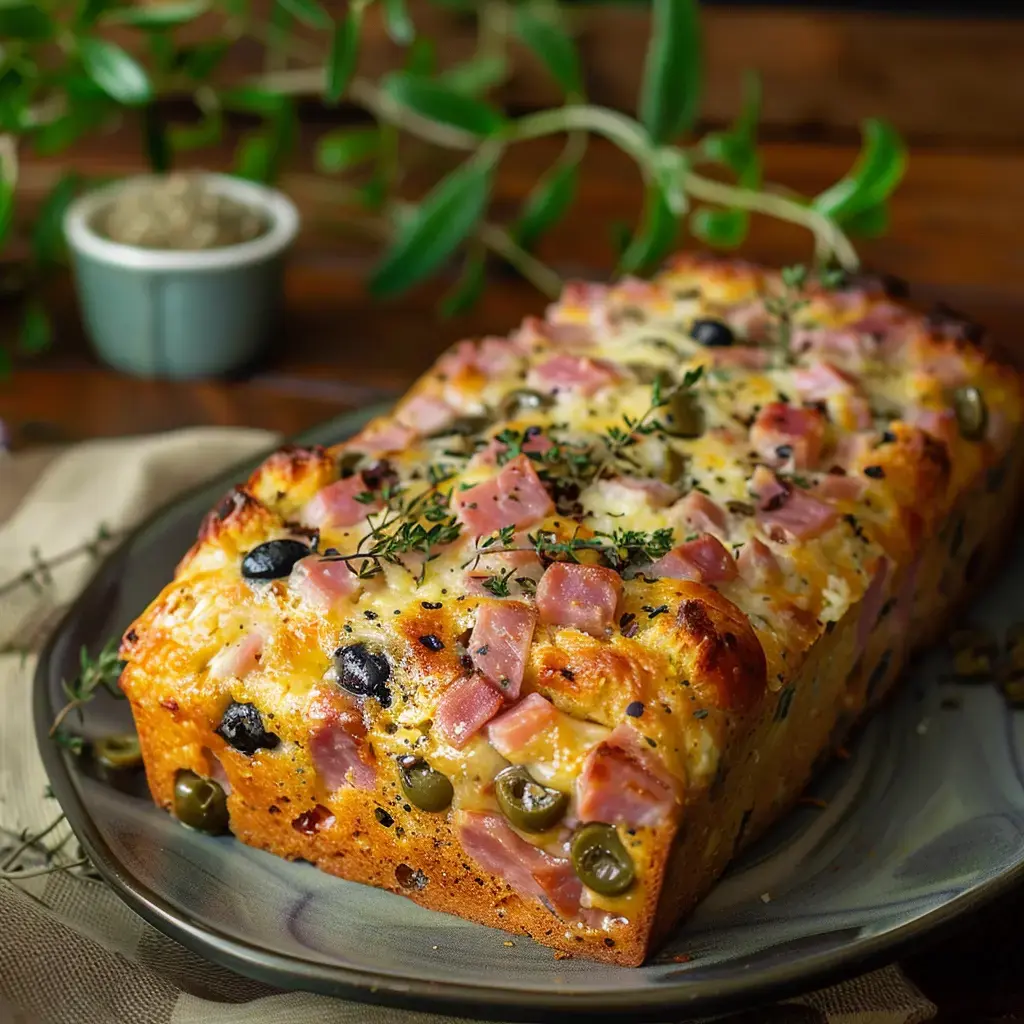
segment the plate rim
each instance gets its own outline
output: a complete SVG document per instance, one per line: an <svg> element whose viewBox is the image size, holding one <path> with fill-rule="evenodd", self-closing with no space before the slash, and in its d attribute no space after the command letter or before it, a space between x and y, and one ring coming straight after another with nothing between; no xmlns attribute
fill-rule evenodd
<svg viewBox="0 0 1024 1024"><path fill-rule="evenodd" d="M964 917L989 905L1024 880L1024 859L918 917L882 932L822 952L722 978L679 980L642 993L632 990L589 995L532 991L486 984L406 979L357 967L316 963L291 954L278 952L193 921L134 875L116 858L77 791L73 755L48 737L54 710L49 698L49 669L57 645L69 624L116 568L115 562L138 537L184 502L220 485L230 485L248 467L286 444L307 445L330 433L342 441L358 425L387 408L390 403L345 412L242 461L166 501L132 529L106 557L54 627L41 649L33 679L33 722L37 746L53 791L74 833L97 870L118 896L148 923L198 955L258 982L405 1009L446 1013L477 1019L504 1020L545 1020L550 1012L597 1021L635 1021L663 1019L666 1012L717 1013L752 1007L811 991L894 961L913 943L920 943L919 951L951 930Z"/></svg>

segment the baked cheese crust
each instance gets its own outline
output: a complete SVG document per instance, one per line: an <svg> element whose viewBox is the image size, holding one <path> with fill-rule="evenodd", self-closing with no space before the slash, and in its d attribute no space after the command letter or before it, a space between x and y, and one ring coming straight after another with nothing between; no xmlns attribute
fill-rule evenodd
<svg viewBox="0 0 1024 1024"><path fill-rule="evenodd" d="M733 854L794 803L816 764L894 681L912 648L927 640L997 548L1017 482L1022 378L982 349L972 324L953 314L917 315L877 279L788 288L776 273L735 261L679 255L652 281L570 285L542 319L529 318L510 337L465 341L446 352L389 414L335 448L282 448L211 512L169 584L124 635L122 688L131 701L153 799L184 818L182 772L213 780L226 794L231 831L244 842L579 955L636 966L711 886Z"/></svg>

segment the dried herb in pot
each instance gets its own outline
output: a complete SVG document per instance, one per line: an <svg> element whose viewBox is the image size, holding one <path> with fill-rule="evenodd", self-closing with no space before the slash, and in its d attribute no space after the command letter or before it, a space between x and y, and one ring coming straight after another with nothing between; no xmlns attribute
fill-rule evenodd
<svg viewBox="0 0 1024 1024"><path fill-rule="evenodd" d="M199 177L187 175L171 175L148 184L126 189L99 212L92 226L102 236L116 243L157 250L196 251L227 247L253 240L268 231L267 221L260 211L230 196L217 192Z"/></svg>

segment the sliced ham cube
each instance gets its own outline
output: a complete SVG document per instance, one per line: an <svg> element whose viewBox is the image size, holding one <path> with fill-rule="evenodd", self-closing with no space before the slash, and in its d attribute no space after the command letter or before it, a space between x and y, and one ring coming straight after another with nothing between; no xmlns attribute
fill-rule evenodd
<svg viewBox="0 0 1024 1024"><path fill-rule="evenodd" d="M848 474L829 473L814 484L813 491L815 495L829 502L857 502L863 495L867 486L865 480L860 476Z"/></svg>
<svg viewBox="0 0 1024 1024"><path fill-rule="evenodd" d="M513 701L518 698L537 617L533 608L519 601L490 600L481 602L469 642L469 651L475 667L492 683L507 700Z"/></svg>
<svg viewBox="0 0 1024 1024"><path fill-rule="evenodd" d="M757 466L752 483L752 489L758 499L757 522L771 538L782 542L792 539L807 539L815 537L829 529L839 518L838 513L833 506L819 500L800 488L783 483L767 467Z"/></svg>
<svg viewBox="0 0 1024 1024"><path fill-rule="evenodd" d="M345 450L362 451L374 454L383 454L405 450L418 439L417 432L395 420L384 420L370 424L359 434L346 443Z"/></svg>
<svg viewBox="0 0 1024 1024"><path fill-rule="evenodd" d="M221 680L231 678L243 678L258 667L265 643L265 638L261 630L257 628L249 631L239 639L220 650L209 662L209 677L214 680Z"/></svg>
<svg viewBox="0 0 1024 1024"><path fill-rule="evenodd" d="M508 445L494 436L484 448L474 454L469 464L472 468L481 465L496 465L497 457L507 451ZM542 455L554 446L552 439L547 435L539 431L532 433L528 429L521 445L521 452L528 454L537 454Z"/></svg>
<svg viewBox="0 0 1024 1024"><path fill-rule="evenodd" d="M473 534L478 536L492 533L505 527L527 528L538 523L554 510L551 498L526 455L519 455L505 466L495 477L463 491L457 491L451 499L459 519Z"/></svg>
<svg viewBox="0 0 1024 1024"><path fill-rule="evenodd" d="M325 614L347 602L360 591L360 580L345 561L334 561L315 555L302 559L296 563L289 578L289 584L308 604L319 612Z"/></svg>
<svg viewBox="0 0 1024 1024"><path fill-rule="evenodd" d="M527 379L528 386L538 391L549 393L569 391L585 396L591 396L601 389L617 382L621 375L613 364L607 361L562 353L554 356L531 369Z"/></svg>
<svg viewBox="0 0 1024 1024"><path fill-rule="evenodd" d="M366 743L366 729L355 699L340 690L334 690L328 693L314 692L306 710L306 717L311 720L308 748L315 768L328 792L350 785L366 790L374 788L376 781L376 769L372 754Z"/></svg>
<svg viewBox="0 0 1024 1024"><path fill-rule="evenodd" d="M463 849L486 871L504 880L522 897L543 899L564 918L573 918L577 915L583 888L568 859L556 858L528 842L513 831L501 815L463 811L456 817Z"/></svg>
<svg viewBox="0 0 1024 1024"><path fill-rule="evenodd" d="M705 532L713 531L726 535L728 531L728 517L726 512L707 496L699 491L692 490L672 507L669 514L673 521L682 523L690 529Z"/></svg>
<svg viewBox="0 0 1024 1024"><path fill-rule="evenodd" d="M498 717L491 721L487 728L488 740L504 758L512 758L520 751L536 736L552 726L563 713L557 710L549 700L537 693L531 693Z"/></svg>
<svg viewBox="0 0 1024 1024"><path fill-rule="evenodd" d="M750 430L750 442L755 451L771 464L782 465L792 459L796 469L812 468L820 458L825 435L825 422L823 416L817 411L774 401L759 411Z"/></svg>
<svg viewBox="0 0 1024 1024"><path fill-rule="evenodd" d="M592 327L588 324L569 322L555 322L548 320L541 320L535 317L527 317L516 335L518 343L531 344L538 341L569 349L586 348L594 343L594 334Z"/></svg>
<svg viewBox="0 0 1024 1024"><path fill-rule="evenodd" d="M822 360L809 367L797 367L792 372L793 384L804 401L825 401L837 395L857 393L857 383L852 377L828 362Z"/></svg>
<svg viewBox="0 0 1024 1024"><path fill-rule="evenodd" d="M581 281L567 281L559 299L548 307L546 314L546 320L553 324L588 324L597 328L604 328L608 326L608 311L607 300L609 289L607 285Z"/></svg>
<svg viewBox="0 0 1024 1024"><path fill-rule="evenodd" d="M643 570L644 575L653 578L667 578L684 579L710 584L724 582L736 578L737 570L735 560L718 539L708 533L678 546Z"/></svg>
<svg viewBox="0 0 1024 1024"><path fill-rule="evenodd" d="M479 675L460 678L446 690L436 708L433 718L435 726L446 742L460 749L496 715L504 700L496 688Z"/></svg>
<svg viewBox="0 0 1024 1024"><path fill-rule="evenodd" d="M456 417L456 412L441 398L424 394L413 397L400 406L395 415L398 422L414 430L421 436L427 436L442 430L451 425Z"/></svg>
<svg viewBox="0 0 1024 1024"><path fill-rule="evenodd" d="M774 356L771 349L752 345L735 345L726 347L716 347L705 350L701 357L709 357L716 368L735 368L755 370L768 368L772 363Z"/></svg>
<svg viewBox="0 0 1024 1024"><path fill-rule="evenodd" d="M849 328L802 327L794 330L790 346L792 351L798 354L814 353L820 357L831 359L835 358L848 367L859 370L863 367L868 356L872 354L875 343L868 334Z"/></svg>
<svg viewBox="0 0 1024 1024"><path fill-rule="evenodd" d="M781 568L772 550L756 536L744 543L737 558L737 568L740 575L749 586L761 586L778 581L781 576Z"/></svg>
<svg viewBox="0 0 1024 1024"><path fill-rule="evenodd" d="M639 733L629 725L622 724L588 754L577 782L577 813L582 822L595 821L632 828L654 827L674 820L679 810L680 785L653 751L647 747Z"/></svg>
<svg viewBox="0 0 1024 1024"><path fill-rule="evenodd" d="M510 371L521 357L522 353L513 341L505 338L487 337L478 342L467 340L461 342L441 357L436 366L437 373L449 379L456 378L465 373L478 373L484 376L498 376Z"/></svg>
<svg viewBox="0 0 1024 1024"><path fill-rule="evenodd" d="M616 621L616 611L623 593L623 581L615 571L604 567L557 562L547 568L537 587L536 602L541 621L548 624L572 627L602 638Z"/></svg>
<svg viewBox="0 0 1024 1024"><path fill-rule="evenodd" d="M318 529L339 529L355 525L363 520L371 512L381 508L382 504L378 498L367 501L357 500L371 493L361 473L337 481L321 489L300 511L300 520L304 525Z"/></svg>

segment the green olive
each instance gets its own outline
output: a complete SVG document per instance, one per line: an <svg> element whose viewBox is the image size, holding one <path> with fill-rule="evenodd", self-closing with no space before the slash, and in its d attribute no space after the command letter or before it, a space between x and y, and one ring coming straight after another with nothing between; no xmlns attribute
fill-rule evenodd
<svg viewBox="0 0 1024 1024"><path fill-rule="evenodd" d="M983 395L978 388L970 386L955 389L953 396L954 409L960 433L966 440L979 441L984 438L988 422L988 411Z"/></svg>
<svg viewBox="0 0 1024 1024"><path fill-rule="evenodd" d="M188 827L212 834L220 834L228 831L229 819L226 796L221 786L213 780L202 777L190 770L182 769L176 773L174 791L174 813L176 818Z"/></svg>
<svg viewBox="0 0 1024 1024"><path fill-rule="evenodd" d="M137 767L143 763L138 738L135 734L116 734L97 739L92 746L93 755L97 763L103 768L109 770L123 770Z"/></svg>
<svg viewBox="0 0 1024 1024"><path fill-rule="evenodd" d="M443 774L435 770L424 760L408 754L399 760L402 789L410 803L422 810L430 812L440 812L449 807L454 796L454 791L451 781Z"/></svg>
<svg viewBox="0 0 1024 1024"><path fill-rule="evenodd" d="M573 835L570 848L574 870L584 885L602 895L613 896L621 894L631 887L635 879L635 869L633 860L621 841L615 828L605 823L592 822L581 825Z"/></svg>
<svg viewBox="0 0 1024 1024"><path fill-rule="evenodd" d="M363 459L364 453L352 450L347 450L340 455L337 464L338 471L341 478L347 478L352 476Z"/></svg>
<svg viewBox="0 0 1024 1024"><path fill-rule="evenodd" d="M690 389L680 388L669 394L667 402L667 414L663 418L664 428L668 434L678 437L691 439L701 436L704 430L704 414L698 398Z"/></svg>
<svg viewBox="0 0 1024 1024"><path fill-rule="evenodd" d="M663 466L660 475L661 479L666 483L675 485L681 482L686 474L687 466L687 459L683 454L671 447L666 447Z"/></svg>
<svg viewBox="0 0 1024 1024"><path fill-rule="evenodd" d="M525 414L549 408L553 403L552 397L531 389L519 388L508 392L501 401L498 408L501 419L515 419Z"/></svg>
<svg viewBox="0 0 1024 1024"><path fill-rule="evenodd" d="M452 436L470 436L478 434L488 428L492 421L490 417L482 415L464 415L456 419L449 425L430 435L431 438L436 438Z"/></svg>
<svg viewBox="0 0 1024 1024"><path fill-rule="evenodd" d="M515 827L527 832L543 832L553 827L564 817L568 804L568 796L559 790L544 786L534 780L525 767L511 766L502 770L495 778L495 795L502 812Z"/></svg>

